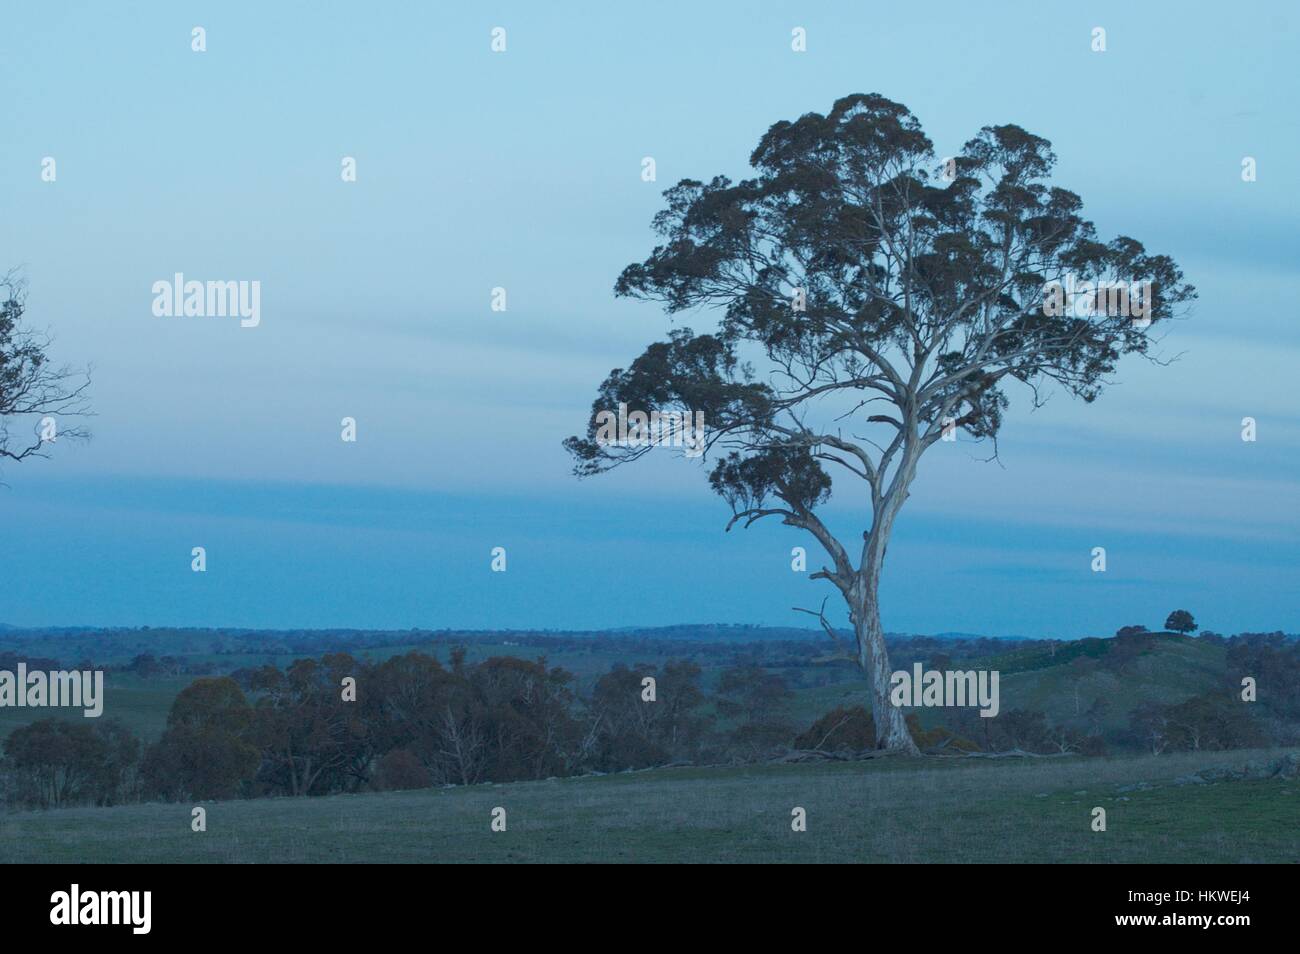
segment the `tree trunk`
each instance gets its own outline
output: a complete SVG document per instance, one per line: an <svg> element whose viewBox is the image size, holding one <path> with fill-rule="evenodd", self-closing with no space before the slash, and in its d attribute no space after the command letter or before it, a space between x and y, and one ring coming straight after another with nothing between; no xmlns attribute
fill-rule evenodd
<svg viewBox="0 0 1300 954"><path fill-rule="evenodd" d="M854 592L850 596L851 615L857 642L859 663L870 683L871 709L875 728L877 748L897 751L910 755L920 755L919 751L906 725L903 710L893 705L889 698L891 671L878 609L877 592L878 579L867 579L860 577Z"/></svg>
<svg viewBox="0 0 1300 954"><path fill-rule="evenodd" d="M875 727L877 748L914 756L920 753L907 727L903 710L893 705L889 699L891 670L879 613L878 590L887 545L895 519L907 495L917 460L909 447L891 488L875 511L872 530L866 535L860 569L847 596L856 637L859 663L870 682L873 720Z"/></svg>

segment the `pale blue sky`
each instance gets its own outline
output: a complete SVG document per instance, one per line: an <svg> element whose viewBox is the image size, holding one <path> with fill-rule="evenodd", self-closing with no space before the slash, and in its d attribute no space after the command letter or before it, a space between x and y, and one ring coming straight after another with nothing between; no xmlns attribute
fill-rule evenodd
<svg viewBox="0 0 1300 954"><path fill-rule="evenodd" d="M95 364L93 442L4 470L0 501L0 622L128 625L594 627L697 621L803 623L789 607L817 605L824 590L787 569L797 532L773 525L722 535L728 513L696 465L671 459L579 484L559 441L581 429L597 384L671 326L656 307L612 298L615 276L654 245L648 222L677 178L745 174L745 159L767 126L856 92L878 92L909 105L944 155L986 124L1014 122L1054 142L1060 184L1079 192L1103 236L1127 233L1176 258L1202 298L1164 343L1174 366L1123 365L1119 384L1091 407L1058 396L1036 413L1015 393L1001 441L1002 466L981 463L983 449L941 444L929 454L891 546L883 596L887 629L1059 635L1106 633L1184 605L1215 630L1299 629L1300 422L1297 418L1300 120L1296 116L1299 13L1280 1L1230 9L1199 3L931 4L836 3L470 4L8 4L0 37L0 267L24 266L32 322L56 330L58 358ZM153 318L151 284L180 270L193 278L261 280L262 326ZM831 511L848 536L860 532L862 504L847 484ZM189 572L192 545L208 546L209 572ZM488 551L508 547L508 573L489 573ZM1108 547L1108 573L1089 572L1091 547ZM358 443L339 441L339 419L358 418ZM357 157L358 182L340 182L341 157ZM507 287L509 311L489 311L489 291ZM507 28L507 53L489 51L491 27ZM1245 415L1259 420L1258 443L1238 438ZM808 52L790 51L792 27L807 28ZM1257 158L1258 182L1241 182L1242 157ZM1107 52L1090 51L1092 27L1107 28ZM645 155L656 157L659 182L640 181ZM207 29L207 53L190 51L193 26ZM58 181L40 181L44 156L56 158Z"/></svg>

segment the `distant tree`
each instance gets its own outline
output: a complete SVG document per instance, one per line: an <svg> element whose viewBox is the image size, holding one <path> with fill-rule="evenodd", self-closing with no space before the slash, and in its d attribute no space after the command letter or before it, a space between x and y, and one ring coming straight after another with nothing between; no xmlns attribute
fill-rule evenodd
<svg viewBox="0 0 1300 954"><path fill-rule="evenodd" d="M1059 747L1053 739L1053 732L1044 713L1036 710L1013 709L1002 713L998 717L982 720L990 724L989 732L994 745L997 749L1017 749L1033 752L1059 751Z"/></svg>
<svg viewBox="0 0 1300 954"><path fill-rule="evenodd" d="M0 459L19 461L35 456L46 456L50 445L58 440L84 439L87 435L83 426L66 426L61 419L83 417L89 412L87 396L90 381L88 372L51 364L48 352L53 339L48 333L35 331L22 323L26 307L26 285L15 271L0 277ZM9 428L20 420L31 422L31 437L14 437ZM46 440L42 420L48 417L54 420L53 440Z"/></svg>
<svg viewBox="0 0 1300 954"><path fill-rule="evenodd" d="M168 716L168 727L158 742L147 750L141 769L146 793L169 798L227 798L238 795L243 784L252 780L260 761L259 750L250 739L252 711L239 685L230 677L198 678L179 693Z"/></svg>
<svg viewBox="0 0 1300 954"><path fill-rule="evenodd" d="M92 780L95 804L108 805L132 800L138 796L138 770L142 749L141 742L121 718L110 717L97 719L94 731L104 745L92 774Z"/></svg>
<svg viewBox="0 0 1300 954"><path fill-rule="evenodd" d="M1115 632L1116 637L1126 637L1139 635L1149 632L1146 626L1139 624L1125 625Z"/></svg>
<svg viewBox="0 0 1300 954"><path fill-rule="evenodd" d="M700 686L701 667L693 661L684 659L669 659L662 668L659 683L660 698L667 709L664 730L670 751L675 758L688 758L694 756L709 721L708 717L701 714L706 698Z"/></svg>
<svg viewBox="0 0 1300 954"><path fill-rule="evenodd" d="M1141 702L1132 709L1129 716L1129 734L1135 743L1149 749L1153 755L1159 755L1168 747L1170 734L1167 714L1165 706L1151 702Z"/></svg>
<svg viewBox="0 0 1300 954"><path fill-rule="evenodd" d="M573 714L573 675L560 667L549 668L544 658L532 661L511 657L492 657L470 669L468 675L471 698L471 721L490 743L487 747L483 774L485 779L495 781L544 778L569 774L570 756L581 730Z"/></svg>
<svg viewBox="0 0 1300 954"><path fill-rule="evenodd" d="M724 715L741 719L747 722L766 722L780 717L791 694L784 678L779 674L769 672L761 666L751 662L742 662L726 669L720 675L717 686L717 706Z"/></svg>
<svg viewBox="0 0 1300 954"><path fill-rule="evenodd" d="M997 439L1011 386L1020 383L1036 406L1051 385L1091 402L1099 395L1122 355L1149 353L1148 326L1170 318L1195 295L1170 257L1150 254L1131 237L1099 242L1076 194L1048 183L1056 159L1048 142L1014 125L985 127L942 166L916 118L903 106L876 94L845 96L825 115L811 113L771 126L749 159L757 174L750 179L683 180L666 192L666 207L653 222L663 240L644 261L625 268L615 294L660 302L670 314L711 307L722 315L716 335L678 328L601 384L585 434L565 441L583 477L644 457L657 441L629 417L625 435L613 432L612 418L621 412L706 420L707 436L699 450L718 455L709 482L733 509L729 528L771 516L813 535L830 562L809 577L830 581L845 601L854 631L857 661L868 678L878 747L917 754L902 711L889 702L890 667L879 610L878 589L888 543L924 452L960 431L977 440ZM828 467L858 483L870 523L851 539L837 537L816 513L833 489ZM1149 288L1143 321L1103 300L1102 287ZM1095 288L1062 307L1049 307L1065 288Z"/></svg>
<svg viewBox="0 0 1300 954"><path fill-rule="evenodd" d="M1225 693L1217 692L1198 695L1165 709L1171 743L1176 747L1194 751L1245 748L1261 745L1266 741L1261 727L1251 718L1248 707Z"/></svg>
<svg viewBox="0 0 1300 954"><path fill-rule="evenodd" d="M1194 632L1198 627L1191 613L1185 610L1179 609L1170 613L1165 623L1165 627L1167 631L1183 634Z"/></svg>
<svg viewBox="0 0 1300 954"><path fill-rule="evenodd" d="M1111 709L1111 704L1104 696L1098 696L1090 705L1084 716L1089 736L1097 737L1103 735L1104 723Z"/></svg>
<svg viewBox="0 0 1300 954"><path fill-rule="evenodd" d="M1300 639L1287 639L1279 633L1234 636L1228 643L1229 686L1238 693L1244 678L1251 677L1259 688L1258 702L1250 704L1268 713L1277 741L1282 744L1300 744Z"/></svg>
<svg viewBox="0 0 1300 954"><path fill-rule="evenodd" d="M1267 743L1267 735L1262 725L1252 715L1252 707L1241 703L1230 693L1215 691L1192 696L1176 704L1145 702L1135 707L1130 714L1130 738L1156 754L1169 750L1203 751L1255 747Z"/></svg>
<svg viewBox="0 0 1300 954"><path fill-rule="evenodd" d="M322 660L297 659L285 671L269 665L258 672L251 684L258 697L253 708L252 735L262 752L261 779L291 795L323 794L343 786L348 779L355 779L359 762L363 780L373 750L369 744L369 728L357 703L342 700L341 678L346 675L360 677L362 668L347 655L325 656Z"/></svg>
<svg viewBox="0 0 1300 954"><path fill-rule="evenodd" d="M699 713L706 699L699 687L700 668L694 662L670 659L661 671L653 665L639 664L630 668L620 662L598 679L593 689L588 713L592 720L591 743L584 754L599 769L608 771L664 764L675 759L688 759L696 753L706 721ZM644 680L648 678L655 679L655 699L646 701Z"/></svg>
<svg viewBox="0 0 1300 954"><path fill-rule="evenodd" d="M1051 724L1044 730L1044 739L1055 751L1062 754L1074 752L1081 752L1088 740L1076 727L1064 724Z"/></svg>
<svg viewBox="0 0 1300 954"><path fill-rule="evenodd" d="M432 656L417 651L390 657L374 667L367 680L368 691L362 693L358 704L375 708L370 717L378 751L385 752L405 747L418 755L428 770L434 771L438 758L439 742L436 737L440 720L452 696L452 687L462 681L450 673ZM434 772L439 782L446 781L440 773Z"/></svg>
<svg viewBox="0 0 1300 954"><path fill-rule="evenodd" d="M790 742L794 731L788 722L786 708L792 694L784 678L752 662L741 662L723 671L718 680L715 701L719 714L732 721L728 734L735 751L744 758L762 758L776 748Z"/></svg>
<svg viewBox="0 0 1300 954"><path fill-rule="evenodd" d="M17 777L18 800L43 808L57 807L80 803L113 804L129 794L128 783L133 774L139 751L139 742L120 720L109 718L90 723L48 718L15 729L5 741L6 768Z"/></svg>
<svg viewBox="0 0 1300 954"><path fill-rule="evenodd" d="M404 747L415 754L436 784L473 784L483 780L492 760L493 739L487 711L470 680L474 668L467 664L464 647L458 647L451 652L452 669L445 668L432 656L417 652L392 657L375 667L368 680L369 690L362 699L364 705L376 707L371 717L376 749L382 753Z"/></svg>
<svg viewBox="0 0 1300 954"><path fill-rule="evenodd" d="M1113 671L1121 671L1131 668L1140 656L1151 651L1154 645L1154 635L1144 630L1140 632L1118 635L1114 638L1106 641L1106 650L1100 661L1102 666Z"/></svg>
<svg viewBox="0 0 1300 954"><path fill-rule="evenodd" d="M662 705L643 701L643 679L658 678L656 667L646 664L638 664L632 668L620 663L598 679L593 687L589 709L593 721L593 744L590 756L596 768L606 771L642 768L666 763L671 758L660 724L665 713Z"/></svg>
<svg viewBox="0 0 1300 954"><path fill-rule="evenodd" d="M150 677L162 671L162 667L156 657L151 653L142 653L135 656L127 667L129 671L142 677Z"/></svg>

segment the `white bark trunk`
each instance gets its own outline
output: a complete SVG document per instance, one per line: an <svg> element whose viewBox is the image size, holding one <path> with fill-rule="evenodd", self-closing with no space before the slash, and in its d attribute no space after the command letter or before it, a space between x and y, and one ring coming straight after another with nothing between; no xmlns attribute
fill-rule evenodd
<svg viewBox="0 0 1300 954"><path fill-rule="evenodd" d="M911 755L920 755L907 727L903 710L893 705L889 698L891 671L878 609L877 594L877 580L860 579L858 588L851 596L851 615L857 640L859 663L870 684L872 717L874 722L877 748L897 751Z"/></svg>
<svg viewBox="0 0 1300 954"><path fill-rule="evenodd" d="M893 705L889 698L891 671L879 611L878 594L880 577L888 542L896 516L908 494L916 463L916 456L909 447L889 492L876 511L873 526L865 541L860 569L847 596L856 636L859 662L871 685L872 714L875 726L877 748L897 751L910 755L920 755L907 727L903 710Z"/></svg>

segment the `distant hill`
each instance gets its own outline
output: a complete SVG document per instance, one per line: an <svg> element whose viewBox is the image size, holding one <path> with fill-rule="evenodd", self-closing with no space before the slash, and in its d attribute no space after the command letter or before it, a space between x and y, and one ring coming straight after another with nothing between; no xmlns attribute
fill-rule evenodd
<svg viewBox="0 0 1300 954"><path fill-rule="evenodd" d="M1086 639L1063 643L1055 648L1020 648L982 661L982 665L1001 670L1002 706L1042 711L1056 724L1080 719L1100 700L1106 708L1100 722L1104 732L1124 728L1133 709L1143 702L1173 704L1224 685L1226 669L1226 648L1220 643L1169 633L1146 634L1120 661L1117 657L1125 652L1121 641L1114 639Z"/></svg>
<svg viewBox="0 0 1300 954"><path fill-rule="evenodd" d="M0 638L46 640L64 637L106 639L137 645L147 642L155 645L166 638L175 642L166 651L182 652L189 641L228 638L267 641L355 640L358 645L409 642L432 636L443 638L454 635L477 639L495 639L499 637L536 637L577 638L598 636L717 643L749 643L826 640L826 633L818 627L771 626L751 624L708 623L685 623L654 627L636 626L594 629L506 629L476 630L415 628L400 630L376 630L341 628L301 629L252 629L232 627L124 627L68 626L25 627L0 623ZM901 640L917 638L951 640L999 639L1014 642L1032 638L1015 635L988 636L963 632L952 631L933 634L887 632L888 638ZM837 632L848 639L853 635L847 628L838 628Z"/></svg>
<svg viewBox="0 0 1300 954"><path fill-rule="evenodd" d="M657 627L625 627L589 630L567 629L519 629L481 630L414 628L404 630L328 629L249 629L230 627L112 627L78 626L28 627L0 624L0 650L76 662L83 659L128 659L140 653L176 656L250 654L316 654L327 651L358 651L432 644L479 646L509 644L543 647L556 643L615 642L725 646L790 644L831 645L826 633L818 627L790 627L716 623L687 623ZM886 635L891 647L907 647L907 658L929 658L927 646L955 657L973 654L996 657L1009 668L1044 667L1079 654L1097 654L1113 637L1093 637L1080 640L1035 639L1011 635L988 636L948 631L932 635L891 632ZM851 631L839 627L837 634L847 645L853 642Z"/></svg>

